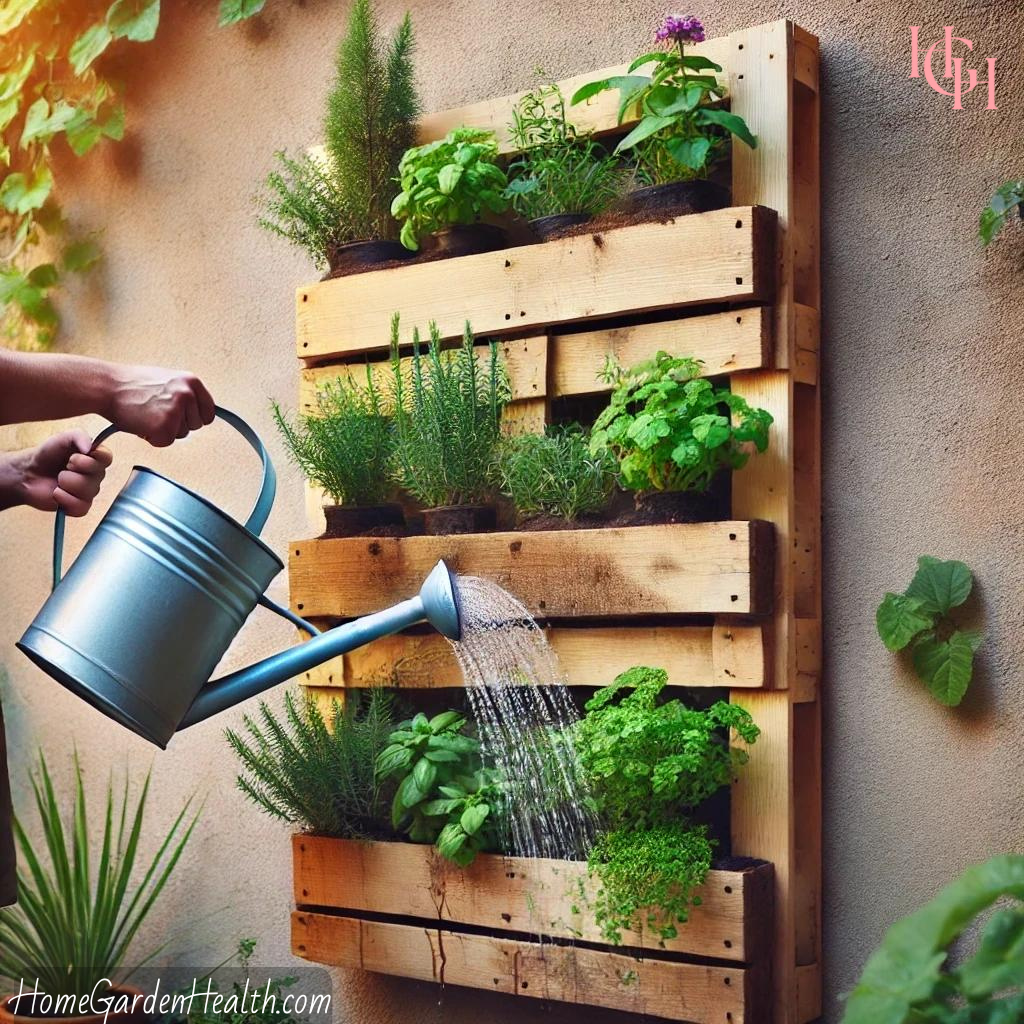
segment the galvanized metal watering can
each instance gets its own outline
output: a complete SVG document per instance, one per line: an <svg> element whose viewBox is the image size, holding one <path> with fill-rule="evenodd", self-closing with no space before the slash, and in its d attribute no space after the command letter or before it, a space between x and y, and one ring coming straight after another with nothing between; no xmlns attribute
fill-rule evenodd
<svg viewBox="0 0 1024 1024"><path fill-rule="evenodd" d="M424 620L448 638L459 639L461 630L454 579L443 561L436 564L416 596L397 605L320 633L314 626L268 599L263 592L284 565L259 537L275 498L276 476L264 446L253 430L236 415L220 408L216 414L246 438L262 461L262 484L254 508L243 526L200 495L145 467L135 466L129 479L65 576L61 577L64 513L56 513L52 593L17 646L49 675L113 719L163 748L173 734L340 654ZM308 631L310 640L212 682L206 681L257 603ZM96 437L97 445L117 430L109 426Z"/></svg>

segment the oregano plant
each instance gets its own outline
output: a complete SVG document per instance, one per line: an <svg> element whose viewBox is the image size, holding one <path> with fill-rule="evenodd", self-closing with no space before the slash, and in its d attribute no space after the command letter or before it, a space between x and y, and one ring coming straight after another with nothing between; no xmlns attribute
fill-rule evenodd
<svg viewBox="0 0 1024 1024"><path fill-rule="evenodd" d="M929 556L920 556L915 576L904 593L887 593L876 613L876 622L879 635L888 649L893 652L909 649L915 672L934 697L947 706L959 706L967 690L973 674L973 658L982 640L981 631L961 629L950 614L951 610L964 604L972 591L973 579L970 569L961 561L945 561Z"/></svg>

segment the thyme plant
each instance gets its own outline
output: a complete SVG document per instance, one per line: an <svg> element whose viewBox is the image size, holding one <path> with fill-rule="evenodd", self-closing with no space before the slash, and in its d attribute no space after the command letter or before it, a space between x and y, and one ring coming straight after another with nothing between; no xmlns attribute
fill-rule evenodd
<svg viewBox="0 0 1024 1024"><path fill-rule="evenodd" d="M242 731L226 730L226 738L243 766L237 785L248 798L273 817L312 831L343 838L377 838L388 835L386 804L375 771L376 759L386 746L393 727L393 698L386 690L370 689L342 704L336 701L326 719L312 696L285 692L283 716L261 701L258 716L245 715Z"/></svg>
<svg viewBox="0 0 1024 1024"><path fill-rule="evenodd" d="M677 924L687 921L695 888L702 883L710 867L714 844L705 826L693 823L693 813L709 798L729 783L748 758L745 750L729 746L729 731L734 731L749 746L760 733L747 711L735 705L719 701L704 711L687 708L679 699L661 701L661 693L667 682L666 671L637 666L624 672L587 702L584 715L573 736L603 829L589 857L590 872L601 882L594 904L597 921L609 942L620 943L623 930L647 927L664 940L677 935Z"/></svg>
<svg viewBox="0 0 1024 1024"><path fill-rule="evenodd" d="M546 514L572 521L584 514L600 512L607 504L615 485L616 461L607 448L591 452L587 433L577 425L565 427L551 427L544 435L524 434L509 438L502 446L498 462L502 493L512 500L518 513L523 516Z"/></svg>
<svg viewBox="0 0 1024 1024"><path fill-rule="evenodd" d="M430 345L424 353L417 328L413 334L413 358L404 365L399 356L399 322L397 314L392 319L391 343L395 404L396 447L393 472L398 483L426 507L484 503L495 485L495 460L501 436L501 414L510 397L508 378L495 344L491 342L483 367L476 351L471 327L467 321L460 348L443 352L437 324L430 324Z"/></svg>
<svg viewBox="0 0 1024 1024"><path fill-rule="evenodd" d="M300 467L310 482L324 489L336 504L363 506L383 503L390 494L391 483L388 475L394 448L394 432L391 418L383 410L380 392L367 365L365 388L350 379L340 377L326 384L317 395L317 414L289 420L277 403L273 403L274 418L292 461Z"/></svg>
<svg viewBox="0 0 1024 1024"><path fill-rule="evenodd" d="M519 157L509 165L509 184L505 192L518 216L529 219L565 213L596 215L608 207L620 194L623 178L617 159L587 134L580 135L566 116L566 101L557 83L551 82L523 95L514 110L510 129Z"/></svg>

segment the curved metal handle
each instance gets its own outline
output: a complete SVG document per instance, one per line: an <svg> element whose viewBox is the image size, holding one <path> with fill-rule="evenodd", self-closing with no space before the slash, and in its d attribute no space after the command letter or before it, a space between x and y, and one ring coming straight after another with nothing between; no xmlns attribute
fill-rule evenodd
<svg viewBox="0 0 1024 1024"><path fill-rule="evenodd" d="M260 491L253 507L244 525L247 530L256 535L260 534L272 508L276 492L276 473L266 449L256 432L239 415L218 406L214 408L216 416L234 428L249 444L260 458L262 466L262 479ZM55 522L53 558L53 589L58 585L62 577L62 561L66 514L63 509L57 509ZM93 449L120 429L111 424L102 430L93 441Z"/></svg>

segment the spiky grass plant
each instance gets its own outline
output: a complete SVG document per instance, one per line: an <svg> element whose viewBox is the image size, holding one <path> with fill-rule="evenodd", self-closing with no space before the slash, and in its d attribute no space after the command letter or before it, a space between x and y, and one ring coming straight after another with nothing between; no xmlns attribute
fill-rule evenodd
<svg viewBox="0 0 1024 1024"><path fill-rule="evenodd" d="M45 847L38 849L16 816L14 828L22 863L18 878L18 906L0 910L0 977L16 984L23 978L29 985L38 978L40 990L53 998L89 996L99 981L122 982L161 952L165 944L153 949L125 971L124 964L133 940L164 888L196 826L198 812L189 818L191 799L174 820L154 856L144 868L137 866L151 776L147 773L138 799L131 809L128 779L119 799L115 799L113 781L108 785L102 837L98 844L91 833L80 766L76 755L74 767L76 785L71 815L63 815L44 756L40 752L38 770L31 780Z"/></svg>
<svg viewBox="0 0 1024 1024"><path fill-rule="evenodd" d="M328 99L328 111L325 121L325 144L346 206L355 214L355 238L394 237L397 230L390 214L391 200L398 190L395 182L402 153L414 144L416 121L421 109L414 82L413 64L414 40L410 15L406 16L389 42L381 34L370 0L354 0L346 35L339 45L336 62L336 78Z"/></svg>
<svg viewBox="0 0 1024 1024"><path fill-rule="evenodd" d="M615 487L616 460L606 449L590 453L588 434L576 425L564 427L551 427L544 435L525 434L510 438L502 445L499 460L502 493L511 499L521 517L545 514L572 521L584 514L600 512L606 505Z"/></svg>
<svg viewBox="0 0 1024 1024"><path fill-rule="evenodd" d="M467 321L459 349L443 351L437 323L430 323L430 345L424 353L418 329L413 332L413 358L404 364L399 357L399 323L397 314L392 319L391 349L395 399L396 450L395 475L399 484L426 507L484 503L494 486L496 453L501 437L501 414L510 397L507 374L495 344L491 342L485 369L478 358L470 325Z"/></svg>
<svg viewBox="0 0 1024 1024"><path fill-rule="evenodd" d="M336 504L362 506L380 504L386 500L392 487L388 474L394 447L394 433L391 417L384 412L380 392L367 365L365 388L349 378L340 377L324 386L317 395L317 414L289 420L277 402L273 403L273 415L292 461L299 466L310 482L326 491Z"/></svg>
<svg viewBox="0 0 1024 1024"><path fill-rule="evenodd" d="M281 150L276 155L279 166L267 176L263 191L256 199L260 226L306 251L317 268L324 269L339 246L358 238L359 222L349 197L322 163L308 155L293 159Z"/></svg>
<svg viewBox="0 0 1024 1024"><path fill-rule="evenodd" d="M378 838L389 834L387 805L375 772L376 758L387 745L393 726L393 697L382 689L372 689L342 703L335 702L326 719L312 696L285 693L283 717L261 702L258 716L245 716L243 732L226 731L227 739L243 765L237 783L240 790L269 815L307 830L341 838Z"/></svg>

